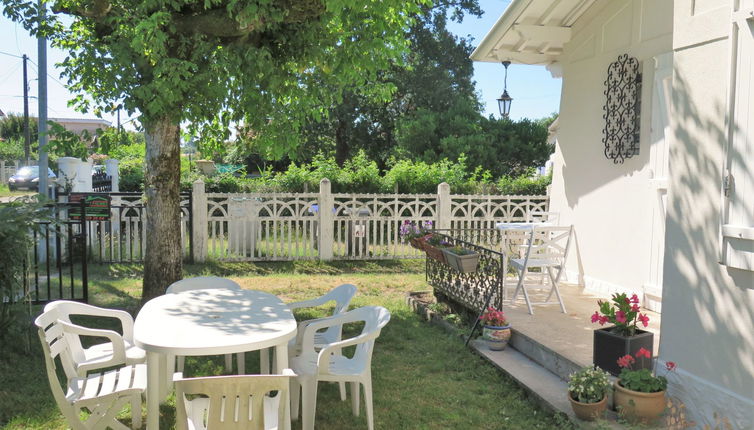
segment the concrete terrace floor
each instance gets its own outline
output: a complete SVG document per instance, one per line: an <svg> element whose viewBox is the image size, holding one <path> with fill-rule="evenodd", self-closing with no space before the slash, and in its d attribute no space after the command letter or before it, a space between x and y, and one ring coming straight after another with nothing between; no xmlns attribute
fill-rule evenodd
<svg viewBox="0 0 754 430"><path fill-rule="evenodd" d="M570 284L561 284L560 291L564 301L567 313L562 313L558 304L550 305L533 306L534 315L530 315L521 293L514 305L505 305L503 309L514 329L548 347L560 355L582 366L592 364L593 331L601 326L596 323L591 323L591 315L598 309L597 300L609 300L609 296L595 295L585 292L581 286ZM649 326L645 329L654 333L654 356L658 354L659 346L661 315L643 308L642 312L649 316ZM535 299L544 300L543 295L535 293ZM508 294L511 296L514 288L508 287ZM514 282L510 281L506 285L510 285Z"/></svg>

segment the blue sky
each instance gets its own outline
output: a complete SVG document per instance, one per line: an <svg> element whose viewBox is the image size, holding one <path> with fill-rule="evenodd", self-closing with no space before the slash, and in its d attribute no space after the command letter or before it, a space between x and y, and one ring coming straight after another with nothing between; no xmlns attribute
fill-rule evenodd
<svg viewBox="0 0 754 430"><path fill-rule="evenodd" d="M7 113L12 112L19 113L23 112L21 55L26 54L31 60L28 64L29 85L31 98L29 104L30 114L37 117L37 42L22 27L3 16L0 20L0 109ZM543 117L558 111L561 81L550 76L543 66L514 65L509 66L508 79L508 90L513 100L510 115L512 119ZM64 59L65 52L48 48L48 117L81 118L94 116L80 113L66 105L71 96L64 86L65 80L60 77L53 64ZM496 21L510 2L506 0L480 0L480 4L485 13L481 19L467 16L462 24L450 22L449 29L460 36L473 38L473 45L477 45ZM486 115L493 114L499 116L496 100L502 92L504 70L502 65L490 63L474 63L474 77L481 100L486 106ZM104 119L114 121L112 116L103 116ZM128 120L124 113L120 119L124 122Z"/></svg>

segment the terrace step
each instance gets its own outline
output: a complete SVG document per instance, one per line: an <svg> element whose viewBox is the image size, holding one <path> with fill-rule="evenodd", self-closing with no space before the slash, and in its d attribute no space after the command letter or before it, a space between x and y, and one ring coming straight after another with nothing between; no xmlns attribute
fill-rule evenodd
<svg viewBox="0 0 754 430"><path fill-rule="evenodd" d="M581 429L603 429L607 428L616 430L633 429L637 426L625 425L619 423L617 413L611 410L607 410L603 418L595 422L586 422L575 417L567 396L567 382L557 375L510 346L502 351L491 351L482 339L476 339L469 343L470 348L510 377L529 394L530 398L542 407L557 413L563 413ZM663 426L645 426L640 427L646 430L661 429L667 429ZM612 398L608 398L608 405L612 404Z"/></svg>
<svg viewBox="0 0 754 430"><path fill-rule="evenodd" d="M538 340L525 329L516 329L514 325L510 342L510 346L529 359L533 361L564 381L568 381L569 375L584 367L590 363L578 363L573 357L569 357L561 350L557 350L550 347Z"/></svg>

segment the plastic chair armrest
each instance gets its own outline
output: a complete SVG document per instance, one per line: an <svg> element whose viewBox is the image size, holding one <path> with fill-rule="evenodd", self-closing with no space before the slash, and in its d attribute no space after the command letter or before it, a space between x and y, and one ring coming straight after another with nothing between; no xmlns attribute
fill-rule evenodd
<svg viewBox="0 0 754 430"><path fill-rule="evenodd" d="M84 336L106 338L111 342L113 350L112 358L94 363L81 365L77 366L79 370L90 370L109 367L121 364L125 364L126 359L125 348L125 344L122 336L115 331L102 329L94 329L60 321L64 332L78 335L79 336Z"/></svg>
<svg viewBox="0 0 754 430"><path fill-rule="evenodd" d="M329 373L329 356L334 352L348 346L360 344L376 338L379 336L381 330L377 330L375 331L361 334L352 338L331 343L324 346L318 354L317 364L320 369L326 369Z"/></svg>
<svg viewBox="0 0 754 430"><path fill-rule="evenodd" d="M320 306L332 300L323 296L318 298L307 300L290 303L286 305L291 310L295 309L313 307Z"/></svg>

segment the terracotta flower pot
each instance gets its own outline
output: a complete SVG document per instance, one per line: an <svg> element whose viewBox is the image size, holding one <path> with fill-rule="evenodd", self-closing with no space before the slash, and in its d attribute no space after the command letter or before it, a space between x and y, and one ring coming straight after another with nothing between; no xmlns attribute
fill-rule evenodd
<svg viewBox="0 0 754 430"><path fill-rule="evenodd" d="M485 326L483 328L483 336L490 350L499 351L505 349L510 339L511 335L510 325L504 326Z"/></svg>
<svg viewBox="0 0 754 430"><path fill-rule="evenodd" d="M587 421L592 421L602 416L607 407L607 395L605 395L601 401L594 403L585 403L579 402L573 399L570 392L568 396L570 403L575 414L579 419Z"/></svg>
<svg viewBox="0 0 754 430"><path fill-rule="evenodd" d="M627 389L620 385L619 380L614 383L615 390L614 395L614 405L617 412L626 419L636 422L640 422L646 424L650 424L660 418L664 412L666 406L665 391L650 393L639 392Z"/></svg>

